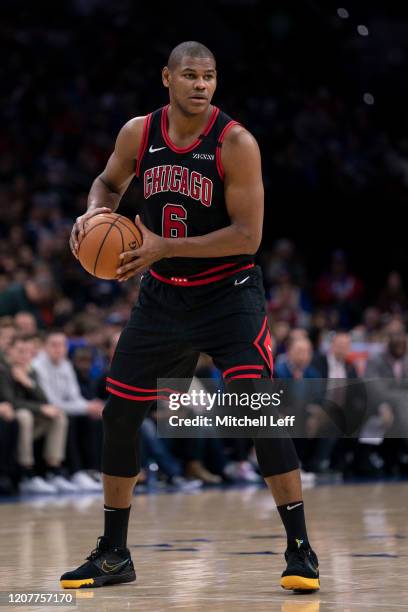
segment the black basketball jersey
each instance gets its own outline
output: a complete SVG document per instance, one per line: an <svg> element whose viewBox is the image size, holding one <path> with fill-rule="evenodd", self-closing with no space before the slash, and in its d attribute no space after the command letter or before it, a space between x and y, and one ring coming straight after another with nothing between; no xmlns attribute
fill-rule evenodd
<svg viewBox="0 0 408 612"><path fill-rule="evenodd" d="M145 120L143 133L138 155L136 174L142 183L144 196L141 217L146 226L155 233L168 238L188 237L203 235L230 225L231 221L227 212L224 194L224 173L221 160L221 148L226 131L238 123L214 106L207 125L200 136L188 147L180 148L174 145L168 136L168 105L148 115ZM243 268L244 264L253 264L253 255L244 254L214 258L171 258L163 259L153 264L151 270L156 276L174 280L182 284L190 284L189 277L198 275L204 278L210 278L212 274L224 270L230 271Z"/></svg>

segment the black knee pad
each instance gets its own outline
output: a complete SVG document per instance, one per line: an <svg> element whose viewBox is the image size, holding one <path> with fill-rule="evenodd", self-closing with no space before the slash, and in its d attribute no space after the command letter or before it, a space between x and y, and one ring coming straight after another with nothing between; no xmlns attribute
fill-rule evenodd
<svg viewBox="0 0 408 612"><path fill-rule="evenodd" d="M151 402L135 401L123 399L112 394L107 401L103 413L103 429L102 472L108 475L124 477L135 477L140 470L140 427L151 405Z"/></svg>
<svg viewBox="0 0 408 612"><path fill-rule="evenodd" d="M299 468L299 463L295 447L292 439L288 437L278 437L276 438L264 438L254 439L255 447L260 470L264 478L285 473Z"/></svg>

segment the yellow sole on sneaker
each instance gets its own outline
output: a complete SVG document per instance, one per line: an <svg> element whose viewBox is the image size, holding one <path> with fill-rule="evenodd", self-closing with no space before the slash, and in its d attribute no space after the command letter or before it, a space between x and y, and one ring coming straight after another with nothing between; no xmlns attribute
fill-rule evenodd
<svg viewBox="0 0 408 612"><path fill-rule="evenodd" d="M92 578L88 578L90 579L74 580L61 580L60 583L61 587L67 589L75 589L83 587L91 586L91 588L94 584L94 579Z"/></svg>
<svg viewBox="0 0 408 612"><path fill-rule="evenodd" d="M320 590L320 580L318 579L307 578L300 576L292 575L294 576L285 576L281 578L281 585L284 589L291 590L307 591L316 590Z"/></svg>

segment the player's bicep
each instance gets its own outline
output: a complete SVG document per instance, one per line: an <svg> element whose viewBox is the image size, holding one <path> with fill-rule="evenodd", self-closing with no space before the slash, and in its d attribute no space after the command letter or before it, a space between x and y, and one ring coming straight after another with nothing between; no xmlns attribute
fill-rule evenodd
<svg viewBox="0 0 408 612"><path fill-rule="evenodd" d="M254 242L259 245L262 233L264 201L264 194L259 147L251 134L242 129L224 142L223 147L222 159L225 175L225 185L224 190L227 209L232 223L237 224L253 237Z"/></svg>
<svg viewBox="0 0 408 612"><path fill-rule="evenodd" d="M136 158L143 130L144 117L137 117L125 124L120 131L117 137L114 150L110 157L104 170L100 176L101 180L114 191L122 194L125 192L133 177L135 172Z"/></svg>

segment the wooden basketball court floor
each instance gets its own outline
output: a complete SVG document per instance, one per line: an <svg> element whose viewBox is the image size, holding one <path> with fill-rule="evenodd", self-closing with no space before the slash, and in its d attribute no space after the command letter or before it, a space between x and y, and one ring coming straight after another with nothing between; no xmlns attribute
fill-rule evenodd
<svg viewBox="0 0 408 612"><path fill-rule="evenodd" d="M77 609L102 611L131 610L154 612L173 610L208 612L262 611L305 612L378 610L385 612L408 609L408 483L322 486L308 489L304 493L310 539L319 556L321 572L321 592L301 596L284 591L279 585L285 541L274 504L266 489L254 487L208 490L195 493L139 494L134 497L128 545L131 549L138 576L137 583L77 591L77 607L60 607L65 610ZM81 495L74 497L42 498L0 504L0 591L27 592L46 592L59 590L59 574L79 564L94 546L102 524L102 497ZM31 610L57 609L46 605L40 607L24 607Z"/></svg>

